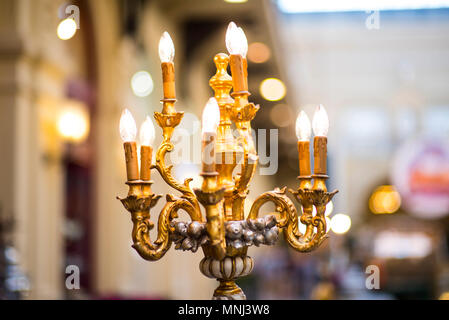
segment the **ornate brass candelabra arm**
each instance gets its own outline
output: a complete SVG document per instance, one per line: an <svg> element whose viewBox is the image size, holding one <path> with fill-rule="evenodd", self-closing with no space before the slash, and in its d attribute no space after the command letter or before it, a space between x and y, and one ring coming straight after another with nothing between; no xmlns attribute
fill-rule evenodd
<svg viewBox="0 0 449 320"><path fill-rule="evenodd" d="M288 244L294 249L300 252L308 252L318 247L326 238L326 228L325 211L326 205L338 191L336 190L330 193L320 189L299 189L296 191L290 190L302 206L302 210L300 222L306 225L306 230L304 234L299 231L297 210L291 200L286 196L286 188L278 189L264 193L255 200L248 215L248 219L254 219L258 217L260 208L267 202L275 203L276 209L275 215L279 216L277 224L279 228L284 228L284 237ZM317 210L317 214L313 217L313 205Z"/></svg>
<svg viewBox="0 0 449 320"><path fill-rule="evenodd" d="M282 188L283 189L275 188L274 190L266 192L262 194L254 201L252 205L249 213L247 219L257 219L259 215L260 208L266 203L271 202L276 206L274 214L277 218L277 226L280 228L284 228L288 224L290 216L297 216L295 207L291 200L286 196L286 187Z"/></svg>
<svg viewBox="0 0 449 320"><path fill-rule="evenodd" d="M181 183L174 178L171 172L173 166L171 165L167 166L165 162L166 153L174 150L174 145L170 140L175 127L179 124L183 116L183 112L174 112L173 101L163 101L164 105L169 104L172 109L170 109L172 113L163 113L155 112L154 116L159 125L163 130L163 135L164 139L156 153L156 163L153 167L157 169L161 176L168 185L182 193L181 197L189 201L191 205L195 208L195 214L191 215L193 221L203 221L198 202L189 184L192 180L192 178L185 179L183 183Z"/></svg>
<svg viewBox="0 0 449 320"><path fill-rule="evenodd" d="M198 216L198 212L188 200L181 198L177 198L171 195L166 195L167 202L163 208L159 216L157 225L158 229L157 239L153 243L150 238L149 230L153 229L154 225L150 220L150 209L155 206L161 195L156 195L148 190L152 182L142 181L133 181L127 183L130 187L130 191L127 197L123 199L118 198L130 213L133 224L132 236L133 242L133 247L143 259L152 261L161 259L171 246L171 241L170 234L174 231L170 229L172 220L178 217L178 210L185 210L190 216L192 220ZM145 188L145 194L141 191Z"/></svg>

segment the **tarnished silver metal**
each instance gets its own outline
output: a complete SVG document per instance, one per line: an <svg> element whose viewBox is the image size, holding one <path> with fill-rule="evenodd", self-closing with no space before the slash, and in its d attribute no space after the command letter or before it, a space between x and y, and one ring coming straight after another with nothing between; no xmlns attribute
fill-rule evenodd
<svg viewBox="0 0 449 320"><path fill-rule="evenodd" d="M247 246L274 245L277 241L279 237L279 230L277 226L276 216L268 215L262 218L234 221L229 221L225 223L225 234L227 246L237 249ZM170 238L175 244L175 249L179 250L196 252L200 246L207 244L209 240L206 228L206 223L195 221L190 222L172 221L170 226L171 231Z"/></svg>

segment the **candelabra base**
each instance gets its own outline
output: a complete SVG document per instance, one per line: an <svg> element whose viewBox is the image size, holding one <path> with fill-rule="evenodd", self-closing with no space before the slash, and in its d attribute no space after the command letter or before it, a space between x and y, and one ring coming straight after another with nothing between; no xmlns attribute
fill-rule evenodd
<svg viewBox="0 0 449 320"><path fill-rule="evenodd" d="M243 291L233 280L229 281L223 280L218 280L220 281L220 285L215 290L213 295L212 300L246 300L246 297Z"/></svg>

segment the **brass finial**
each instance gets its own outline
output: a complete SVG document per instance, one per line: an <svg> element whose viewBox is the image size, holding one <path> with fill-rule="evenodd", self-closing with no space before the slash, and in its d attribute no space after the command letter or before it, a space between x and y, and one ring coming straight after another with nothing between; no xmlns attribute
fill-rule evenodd
<svg viewBox="0 0 449 320"><path fill-rule="evenodd" d="M234 148L234 139L232 135L231 128L230 109L231 111L234 101L230 95L230 91L232 88L232 77L227 73L227 69L229 61L228 55L224 53L219 53L214 56L214 61L217 70L215 75L210 79L209 83L214 91L214 95L218 103L220 110L220 122L217 133L217 147L216 151L220 152L226 149L230 149Z"/></svg>
<svg viewBox="0 0 449 320"><path fill-rule="evenodd" d="M232 87L232 78L227 72L227 68L229 61L229 56L223 53L215 54L214 61L217 70L215 75L210 79L209 83L215 93L215 97L219 105L227 103L233 103L233 99L231 98L229 94Z"/></svg>

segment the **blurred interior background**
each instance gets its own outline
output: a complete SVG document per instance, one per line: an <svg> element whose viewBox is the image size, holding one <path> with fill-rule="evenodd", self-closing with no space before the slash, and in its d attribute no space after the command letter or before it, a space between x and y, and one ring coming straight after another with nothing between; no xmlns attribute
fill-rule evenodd
<svg viewBox="0 0 449 320"><path fill-rule="evenodd" d="M449 1L398 1L396 6L384 1L359 1L233 0L83 0L69 2L50 0L1 0L0 11L0 297L10 299L209 299L217 283L201 275L198 266L203 254L170 250L162 260L150 263L142 260L132 248L130 215L115 198L127 193L124 156L118 128L121 111L129 107L139 124L148 116L161 109L162 87L158 43L163 30L171 33L175 46L177 109L186 113L179 129L199 141L201 111L212 91L207 82L214 73L213 55L225 51L225 33L228 22L234 21L244 29L249 42L248 64L250 100L262 106L253 123L256 129L278 129L278 167L275 175L257 175L252 183L249 199L278 186L297 187L298 164L294 123L300 109L311 115L318 104L326 106L330 121L328 156L329 174L328 189L340 189L328 211L330 222L329 238L315 253L298 254L281 242L274 247L251 248L249 252L256 262L252 275L238 282L249 299L441 299L449 297L449 58ZM80 269L80 290L66 289L66 267L74 264ZM188 161L177 165L174 172L179 179L199 175L199 165ZM172 193L156 172L152 176L156 193ZM380 272L379 289L366 287L373 273ZM64 20L79 8L79 22ZM161 142L161 130L157 127L156 146ZM157 218L158 205L151 216Z"/></svg>

